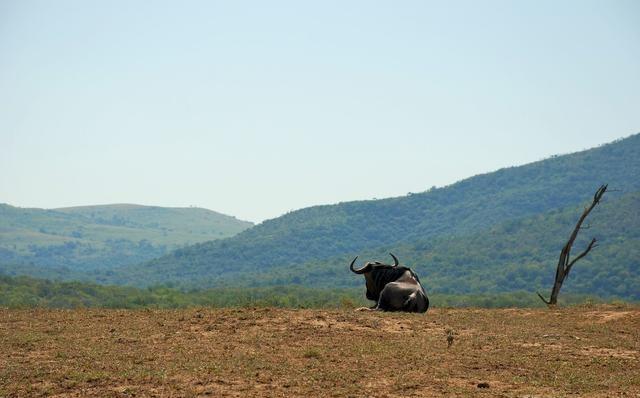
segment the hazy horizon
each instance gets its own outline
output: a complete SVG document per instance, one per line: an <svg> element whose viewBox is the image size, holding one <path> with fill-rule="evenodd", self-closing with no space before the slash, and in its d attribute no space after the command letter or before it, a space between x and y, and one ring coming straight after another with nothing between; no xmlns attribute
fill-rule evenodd
<svg viewBox="0 0 640 398"><path fill-rule="evenodd" d="M292 2L158 2L152 3L59 1L5 1L0 8L0 201L21 207L53 208L118 203L173 207L198 206L257 223L306 206L404 195L450 184L471 176L594 147L640 132L640 3L633 1L489 2L324 2L316 5Z"/></svg>

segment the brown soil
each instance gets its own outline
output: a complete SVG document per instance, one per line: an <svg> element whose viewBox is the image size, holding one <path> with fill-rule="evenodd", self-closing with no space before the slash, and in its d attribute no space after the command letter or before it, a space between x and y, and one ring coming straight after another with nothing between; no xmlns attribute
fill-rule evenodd
<svg viewBox="0 0 640 398"><path fill-rule="evenodd" d="M268 397L423 397L458 396L542 397L575 396L585 397L640 396L640 307L591 306L549 310L432 309L426 315L359 312L348 310L218 309L163 310L0 310L0 397L79 397L84 396L117 397L263 396ZM449 349L447 340L448 330L455 337Z"/></svg>

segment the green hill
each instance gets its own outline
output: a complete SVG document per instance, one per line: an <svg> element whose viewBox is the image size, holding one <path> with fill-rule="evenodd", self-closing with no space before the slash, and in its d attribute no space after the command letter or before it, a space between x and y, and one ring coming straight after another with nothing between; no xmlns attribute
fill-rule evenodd
<svg viewBox="0 0 640 398"><path fill-rule="evenodd" d="M361 259L389 261L388 251L393 251L403 264L411 266L419 274L429 293L476 295L538 290L546 295L551 287L560 250L571 232L584 206L573 206L523 218L509 220L485 230L469 234L444 236L394 244L357 253ZM595 209L586 221L591 228L581 231L574 247L574 255L583 250L592 237L598 238L598 246L576 264L563 289L563 293L570 293L640 300L640 192L620 196L612 192ZM339 287L362 286L362 278L349 273L348 264L352 257L340 256L288 267L280 267L260 273L229 275L220 278L220 282L234 278L241 283L249 285L276 285L299 284L316 287Z"/></svg>
<svg viewBox="0 0 640 398"><path fill-rule="evenodd" d="M77 207L50 210L14 207L6 204L0 204L0 270L16 272L32 269L34 275L40 275L41 270L62 269L71 272L110 268L119 265L133 264L157 257L183 246L199 242L229 237L249 227L253 224L202 208L167 208L124 204Z"/></svg>
<svg viewBox="0 0 640 398"><path fill-rule="evenodd" d="M629 138L578 153L554 157L523 166L508 168L470 178L449 186L403 197L380 200L351 202L303 209L263 223L228 239L203 243L177 250L170 254L144 264L115 270L113 274L99 276L101 281L143 286L161 283L175 283L190 286L212 286L226 284L262 285L266 283L303 283L315 286L328 282L348 285L350 277L342 271L339 277L329 278L331 259L338 258L341 267L350 256L382 249L395 251L413 242L428 242L439 239L461 239L466 236L483 236L494 228L532 216L549 217L561 209L569 207L568 218L591 197L598 186L606 181L611 188L629 192L640 191L640 134ZM474 263L475 253L471 251L452 263L449 255L436 265L447 267L448 273L467 273L466 263ZM521 251L514 254L513 266L527 267L529 249L521 247ZM567 233L555 236L549 231L549 235L560 248ZM551 258L539 259L547 264L554 262L556 256L551 249L543 249ZM509 252L509 248L497 245L495 255L497 259ZM490 273L504 274L507 270L491 268ZM313 271L301 274L300 269L308 268L313 264ZM558 224L558 228L571 228ZM455 289L465 290L464 285Z"/></svg>

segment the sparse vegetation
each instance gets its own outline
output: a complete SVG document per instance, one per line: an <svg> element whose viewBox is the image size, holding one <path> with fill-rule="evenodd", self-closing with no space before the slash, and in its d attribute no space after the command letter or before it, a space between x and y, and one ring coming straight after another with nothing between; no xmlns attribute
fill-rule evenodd
<svg viewBox="0 0 640 398"><path fill-rule="evenodd" d="M552 310L540 309L432 309L427 314L365 313L348 310L286 310L270 308L159 310L0 310L0 395L5 396L213 396L337 396L413 396L430 397L453 396L562 396L605 397L640 394L640 309L635 306L591 305ZM446 330L456 331L454 343L448 348Z"/></svg>

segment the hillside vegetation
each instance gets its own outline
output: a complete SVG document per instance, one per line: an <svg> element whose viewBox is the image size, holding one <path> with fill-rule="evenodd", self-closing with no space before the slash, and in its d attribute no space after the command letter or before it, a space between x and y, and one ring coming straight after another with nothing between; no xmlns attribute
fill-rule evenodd
<svg viewBox="0 0 640 398"><path fill-rule="evenodd" d="M394 251L406 262L428 276L432 290L447 292L484 292L496 289L504 291L546 288L559 252L583 206L589 201L597 187L606 181L612 189L623 191L607 193L607 202L615 202L625 193L640 192L640 134L626 139L574 154L559 156L523 166L510 168L470 178L447 187L402 197L381 200L352 202L303 209L263 223L232 238L190 246L143 265L116 270L115 274L99 277L108 282L142 285L169 283L196 286L217 286L230 284L253 285L296 283L313 286L353 286L357 281L345 271L345 265L354 255L386 257L386 252ZM593 228L583 232L584 238L592 235L604 240L566 284L575 287L571 279L595 276L590 283L583 279L577 291L588 293L595 287L599 294L638 297L631 281L639 266L637 231L638 197L632 195L607 209L606 202L594 213ZM607 212L600 221L596 219L598 211ZM621 220L618 225L607 220Z"/></svg>
<svg viewBox="0 0 640 398"><path fill-rule="evenodd" d="M362 259L389 261L388 251L393 250L403 264L411 266L419 274L429 293L450 294L484 294L539 290L547 294L551 287L559 254L582 210L581 205L554 210L539 215L507 221L483 231L470 234L417 240L358 253ZM574 246L576 254L584 249L589 239L596 236L599 246L577 263L562 292L640 300L640 193L632 193L619 198L609 197L596 208L588 220L590 228L582 231ZM258 279L265 283L289 283L295 279L314 286L350 286L362 284L362 277L345 275L350 258L342 256L326 260L313 262L278 272L268 272Z"/></svg>
<svg viewBox="0 0 640 398"><path fill-rule="evenodd" d="M117 265L127 265L142 262L162 255L185 245L232 236L251 226L251 223L201 208L169 208L123 204L66 208L51 210L15 207L0 203L0 271L8 269L10 264L20 265L11 267L14 271L33 269L36 275L51 269L63 269L68 272L107 269Z"/></svg>

